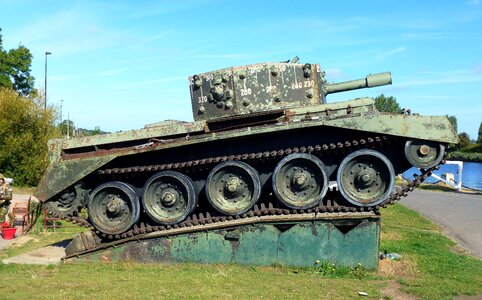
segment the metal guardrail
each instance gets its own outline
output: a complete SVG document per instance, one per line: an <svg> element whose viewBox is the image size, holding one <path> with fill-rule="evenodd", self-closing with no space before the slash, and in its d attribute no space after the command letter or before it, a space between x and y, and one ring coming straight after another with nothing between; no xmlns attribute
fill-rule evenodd
<svg viewBox="0 0 482 300"><path fill-rule="evenodd" d="M27 203L28 212L22 216L22 234L28 233L38 218L39 212L40 208L41 210L42 203L37 201L35 206L31 207L32 200L32 196L30 196Z"/></svg>
<svg viewBox="0 0 482 300"><path fill-rule="evenodd" d="M447 178L450 177L446 175L445 178L444 178L432 173L431 176L438 180L443 182L453 187L459 191L463 190L462 189L462 182L463 162L461 161L446 161L445 164L448 165L456 165L458 169L457 172L457 180L451 178Z"/></svg>

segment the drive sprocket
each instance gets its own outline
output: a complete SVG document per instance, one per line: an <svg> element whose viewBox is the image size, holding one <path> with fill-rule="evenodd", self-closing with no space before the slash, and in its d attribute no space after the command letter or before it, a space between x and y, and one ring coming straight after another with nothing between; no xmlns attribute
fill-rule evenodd
<svg viewBox="0 0 482 300"><path fill-rule="evenodd" d="M83 189L81 183L75 186L66 190L66 191L55 198L44 203L47 212L57 217L63 218L72 217L78 216L81 210L85 206L85 201L86 191Z"/></svg>

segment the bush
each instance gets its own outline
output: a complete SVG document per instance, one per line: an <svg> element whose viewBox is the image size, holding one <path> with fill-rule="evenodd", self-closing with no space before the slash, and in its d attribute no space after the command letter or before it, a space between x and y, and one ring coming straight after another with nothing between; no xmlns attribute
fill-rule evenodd
<svg viewBox="0 0 482 300"><path fill-rule="evenodd" d="M470 162L482 162L482 153L472 152L453 151L448 154L447 158L453 160L458 160Z"/></svg>
<svg viewBox="0 0 482 300"><path fill-rule="evenodd" d="M5 176L14 178L17 184L24 185L33 186L37 185L48 164L47 149L47 141L52 138L60 136L59 132L54 123L55 119L55 110L51 108L44 109L43 103L43 99L32 96L26 97L20 95L13 90L2 88L0 92L0 170Z"/></svg>

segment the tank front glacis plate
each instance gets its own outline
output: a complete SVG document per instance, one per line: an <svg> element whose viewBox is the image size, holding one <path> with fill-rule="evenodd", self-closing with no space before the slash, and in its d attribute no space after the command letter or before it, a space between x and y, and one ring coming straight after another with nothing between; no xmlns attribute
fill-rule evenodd
<svg viewBox="0 0 482 300"><path fill-rule="evenodd" d="M193 112L194 119L210 121L232 117L315 105L324 103L324 96L320 89L320 82L322 82L319 65L315 64L269 63L265 63L224 69L192 76L189 78Z"/></svg>

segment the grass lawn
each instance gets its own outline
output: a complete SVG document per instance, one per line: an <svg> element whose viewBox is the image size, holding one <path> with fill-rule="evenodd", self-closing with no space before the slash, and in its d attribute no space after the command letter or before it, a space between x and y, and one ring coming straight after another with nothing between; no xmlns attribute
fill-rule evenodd
<svg viewBox="0 0 482 300"><path fill-rule="evenodd" d="M442 235L437 227L417 213L397 204L382 211L382 225L381 250L402 254L402 259L398 261L382 260L378 271L367 271L360 268L347 268L325 265L315 268L265 267L226 265L174 264L170 265L86 263L66 263L56 266L12 265L0 264L0 278L9 283L0 285L1 299L49 298L54 299L87 298L128 299L189 298L216 298L321 299L348 299L360 297L358 291L368 292L368 299L418 299L451 299L459 295L482 295L482 261L463 254L452 241ZM37 240L32 240L24 245L0 251L1 259L70 237L72 233L61 232L57 233L39 233L33 236Z"/></svg>
<svg viewBox="0 0 482 300"><path fill-rule="evenodd" d="M32 195L35 193L36 189L36 187L31 187L17 186L13 185L13 193L15 194Z"/></svg>

